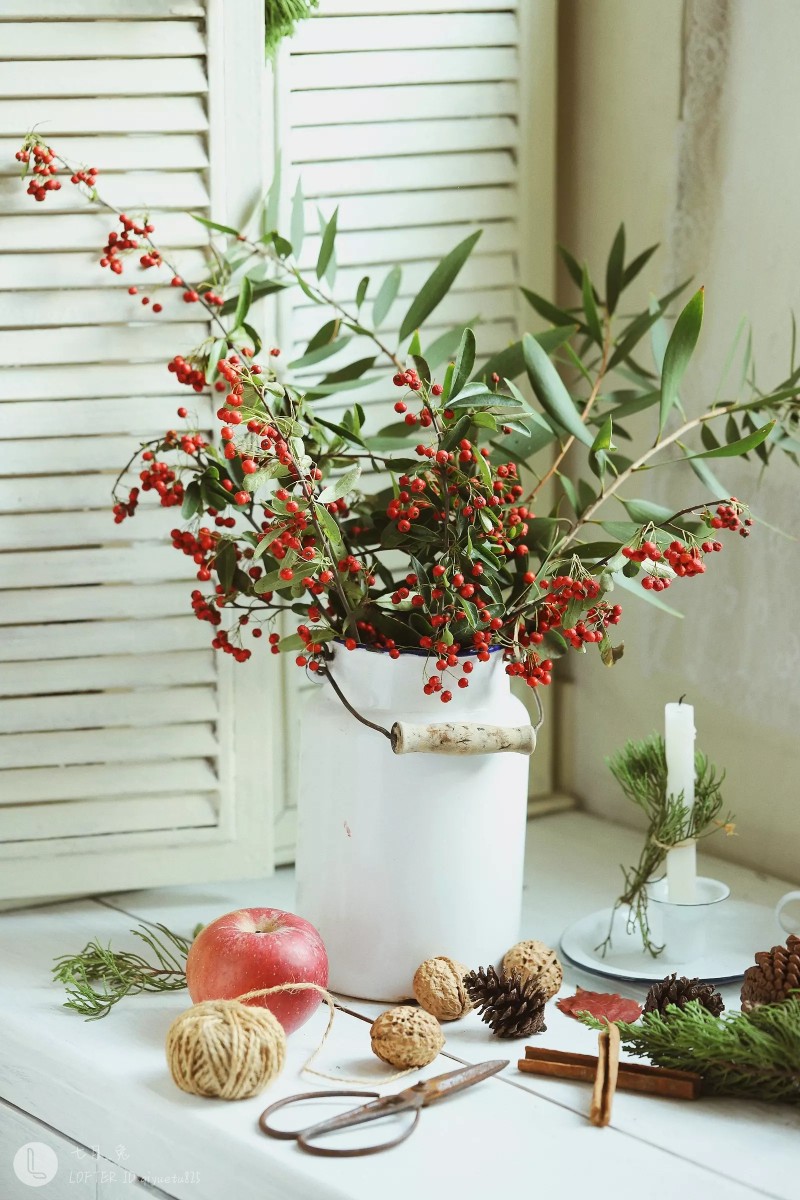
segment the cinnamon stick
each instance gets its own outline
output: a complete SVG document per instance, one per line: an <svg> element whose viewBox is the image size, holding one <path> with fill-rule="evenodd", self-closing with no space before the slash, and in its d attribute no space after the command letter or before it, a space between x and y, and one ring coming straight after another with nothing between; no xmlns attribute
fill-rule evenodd
<svg viewBox="0 0 800 1200"><path fill-rule="evenodd" d="M670 1098L695 1099L701 1092L702 1077L696 1073L635 1063L623 1062L618 1067L617 1087L622 1090ZM546 1077L570 1079L583 1082L594 1082L598 1071L598 1056L532 1047L525 1047L526 1058L518 1061L518 1069L522 1072Z"/></svg>

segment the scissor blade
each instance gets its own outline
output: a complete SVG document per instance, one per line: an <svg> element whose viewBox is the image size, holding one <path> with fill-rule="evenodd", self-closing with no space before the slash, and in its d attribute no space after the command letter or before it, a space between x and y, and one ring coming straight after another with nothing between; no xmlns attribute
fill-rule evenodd
<svg viewBox="0 0 800 1200"><path fill-rule="evenodd" d="M422 1092L424 1096L423 1107L455 1092L464 1089L493 1075L509 1065L509 1060L493 1060L464 1067L419 1083L408 1091Z"/></svg>

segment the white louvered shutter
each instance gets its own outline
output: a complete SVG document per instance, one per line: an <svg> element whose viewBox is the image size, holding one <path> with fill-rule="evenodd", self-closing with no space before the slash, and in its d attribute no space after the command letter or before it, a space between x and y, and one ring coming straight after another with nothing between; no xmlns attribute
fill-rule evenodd
<svg viewBox="0 0 800 1200"><path fill-rule="evenodd" d="M164 363L207 337L203 312L167 294L160 317L126 294L131 282L150 292L153 281L132 262L120 277L98 268L96 259L115 218L90 208L69 182L40 205L24 194L13 152L31 125L66 158L99 168L101 192L133 213L150 204L159 245L169 248L188 279L202 272L207 232L180 209L213 210L216 219L238 221L260 193L271 168L262 151L263 0L199 3L192 0L2 0L0 15L0 621L0 898L59 894L262 873L271 868L272 728L276 726L275 693L268 692L271 662L240 667L210 649L211 627L194 619L189 607L194 564L168 545L175 513L144 502L135 518L115 527L110 516L110 484L137 442L174 425L176 404L186 403L211 430L211 401L176 386Z"/></svg>
<svg viewBox="0 0 800 1200"><path fill-rule="evenodd" d="M554 9L547 0L322 0L316 13L282 49L277 70L277 111L287 209L298 176L307 200L302 265L313 270L320 247L318 208L327 219L339 205L334 294L351 307L360 278L370 276L370 299L393 264L403 267L400 293L380 331L386 344L396 348L399 326L411 300L441 258L479 225L484 232L450 293L426 323L423 350L451 327L473 321L484 359L519 337L518 282L534 280L547 290L552 249ZM280 341L295 357L330 315L295 290L282 299ZM394 419L390 363L378 360L373 383L353 391L346 400L364 405L372 433ZM291 859L294 836L293 796L296 785L289 756L284 791L287 807L279 816L276 834L277 861ZM302 706L303 676L295 670L286 689L287 724L294 728ZM325 361L326 370L375 352L370 342L352 341L344 355ZM341 402L334 397L315 406L333 416ZM369 323L370 300L363 309Z"/></svg>

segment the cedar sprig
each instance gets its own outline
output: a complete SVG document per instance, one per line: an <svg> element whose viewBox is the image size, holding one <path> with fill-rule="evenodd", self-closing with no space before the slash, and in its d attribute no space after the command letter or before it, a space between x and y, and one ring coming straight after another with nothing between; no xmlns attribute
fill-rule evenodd
<svg viewBox="0 0 800 1200"><path fill-rule="evenodd" d="M610 947L614 913L623 906L629 907L628 932L640 931L644 947L654 958L664 950L652 941L647 910L647 885L663 868L669 848L688 838L699 839L724 828L729 834L735 831L731 814L719 820L723 802L721 788L724 778L700 751L695 753L695 802L690 814L685 813L682 791L678 796L667 795L667 771L664 739L656 733L639 742L629 740L624 747L607 761L609 768L628 799L643 811L649 824L637 865L622 868L624 880L623 891L614 904L607 937L597 948L603 955Z"/></svg>
<svg viewBox="0 0 800 1200"><path fill-rule="evenodd" d="M704 1089L710 1093L800 1104L800 1002L792 1000L760 1007L750 1012L732 1012L716 1017L697 1001L689 1001L683 1010L670 1004L664 1014L645 1013L637 1024L618 1023L623 1046L631 1053L645 1057L657 1066L697 1072L703 1077ZM579 1018L592 1029L602 1029L605 1024L585 1012Z"/></svg>
<svg viewBox="0 0 800 1200"><path fill-rule="evenodd" d="M64 1006L80 1013L88 1020L98 1019L108 1014L113 1006L127 995L136 993L180 990L186 987L186 959L193 939L182 937L159 923L148 926L143 924L129 931L146 945L155 961L151 961L135 951L120 951L104 945L97 939L90 940L79 954L59 956L53 968L54 980L65 985L68 997Z"/></svg>

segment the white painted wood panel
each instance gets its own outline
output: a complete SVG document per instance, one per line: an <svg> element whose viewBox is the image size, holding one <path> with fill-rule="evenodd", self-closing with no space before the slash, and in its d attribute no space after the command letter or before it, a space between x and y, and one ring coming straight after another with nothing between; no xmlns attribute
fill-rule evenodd
<svg viewBox="0 0 800 1200"><path fill-rule="evenodd" d="M217 793L219 785L216 772L206 758L184 758L174 761L128 764L123 772L118 765L96 765L22 768L7 770L2 774L2 798L5 804L22 804L80 799L94 797L110 800L121 797L157 794L165 796L196 792Z"/></svg>
<svg viewBox="0 0 800 1200"><path fill-rule="evenodd" d="M443 82L512 80L516 78L517 60L515 50L508 48L434 50L417 47L410 51L397 49L361 55L353 53L298 55L293 69L294 85L298 90L336 88L344 80L361 87L404 83L419 84L431 79ZM4 78L0 70L0 84Z"/></svg>
<svg viewBox="0 0 800 1200"><path fill-rule="evenodd" d="M436 256L440 257L475 230L475 225L464 223L425 225L410 230L403 228L391 228L342 233L336 240L337 259L343 266L388 267L397 262L402 263L408 258L426 260ZM513 252L516 248L516 222L499 220L484 225L480 241L482 252ZM319 252L320 238L314 234L305 239L299 261L304 268L313 270ZM328 209L332 212L333 205L328 204Z"/></svg>
<svg viewBox="0 0 800 1200"><path fill-rule="evenodd" d="M476 118L516 112L518 107L518 89L515 80L476 82L467 80L446 84L438 83L435 75L433 80L422 84L364 87L349 86L353 82L344 77L340 88L325 91L324 99L314 90L294 92L289 99L289 114L293 127L358 123L460 117L467 113ZM0 130L2 130L3 110L0 106Z"/></svg>
<svg viewBox="0 0 800 1200"><path fill-rule="evenodd" d="M424 15L419 13L403 12L393 16L385 12L380 16L343 16L334 21L307 21L300 26L292 42L292 53L297 54L318 54L336 51L355 52L404 49L413 51L418 46L434 49L460 47L515 46L517 39L516 19L506 4L502 12L461 13L458 19L443 13ZM322 13L326 16L331 15L329 5L323 5Z"/></svg>
<svg viewBox="0 0 800 1200"><path fill-rule="evenodd" d="M118 20L148 17L161 20L167 15L171 17L204 17L205 6L202 0L165 0L141 0L124 0L124 6L117 0L4 0L2 18L32 20L71 17L81 20L107 18Z"/></svg>
<svg viewBox="0 0 800 1200"><path fill-rule="evenodd" d="M171 209L205 209L208 205L208 195L200 174L193 172L120 172L106 176L103 183L103 193L110 203L120 210ZM31 199L20 185L18 177L4 176L0 180L0 215L7 216L30 213ZM48 209L53 215L68 212L83 214L92 209L78 188L66 182L62 189L47 197ZM105 216L107 228L115 228L115 219Z"/></svg>
<svg viewBox="0 0 800 1200"><path fill-rule="evenodd" d="M75 584L128 582L134 577L139 583L193 578L192 565L187 558L170 547L141 545L125 549L120 548L76 550L54 550L45 555L38 551L5 553L0 564L0 588L18 588L23 581L30 587L58 587Z"/></svg>
<svg viewBox="0 0 800 1200"><path fill-rule="evenodd" d="M149 60L172 56L187 57L205 55L205 40L199 22L162 20L157 22L128 20L122 29L117 21L88 20L67 22L55 21L44 22L33 30L29 21L6 21L2 27L2 58L20 61L30 61L69 59L75 57L76 39L81 55L94 59L145 58Z"/></svg>
<svg viewBox="0 0 800 1200"><path fill-rule="evenodd" d="M384 14L431 13L462 13L476 11L515 11L520 0L324 0L326 16L344 16Z"/></svg>
<svg viewBox="0 0 800 1200"><path fill-rule="evenodd" d="M108 509L99 512L31 513L0 515L0 550L16 550L34 546L42 550L91 544L98 545L128 544L149 541L161 542L166 531L164 518L166 514L160 508L148 506L138 513L134 519L118 525L110 519Z"/></svg>
<svg viewBox="0 0 800 1200"><path fill-rule="evenodd" d="M378 229L386 232L398 227L426 227L451 224L458 221L494 221L516 217L514 192L510 187L484 186L494 181L485 180L478 186L467 189L437 187L438 179L433 178L430 190L414 191L382 192L379 197L372 194L347 196L340 204L341 238L354 231ZM309 201L306 206L306 224L310 231L318 227L317 202ZM412 229L407 235L407 250L401 262L416 256L416 230ZM310 245L318 246L318 239L312 233ZM304 255L310 253L304 242ZM447 183L454 182L448 176Z"/></svg>
<svg viewBox="0 0 800 1200"><path fill-rule="evenodd" d="M36 73L36 90L41 97L59 98L65 94L73 97L177 95L205 93L207 84L206 75L202 61L198 59L149 59L146 71L141 61L135 58L110 60L74 57L67 60L43 61ZM23 97L31 93L32 69L30 62L0 61L0 93L6 97Z"/></svg>
<svg viewBox="0 0 800 1200"><path fill-rule="evenodd" d="M0 258L0 289L11 288L18 292L28 290L46 290L57 284L60 288L91 290L99 288L127 290L131 283L130 273L119 275L99 267L97 251L90 253L52 253L45 256L9 253ZM180 270L190 279L202 278L207 269L207 257L202 251L187 250L169 251L170 255L180 254Z"/></svg>
<svg viewBox="0 0 800 1200"><path fill-rule="evenodd" d="M178 338L190 345L198 344L206 335L206 327L198 323L188 323L179 331L160 325L155 317L150 321L140 321L139 326L147 325L147 330L132 324L123 328L101 325L51 330L45 338L35 329L7 331L0 332L0 360L9 366L31 362L47 364L71 363L116 362L126 363L132 360L154 360L168 361ZM79 295L67 302L78 308L81 302Z"/></svg>
<svg viewBox="0 0 800 1200"><path fill-rule="evenodd" d="M152 686L173 687L177 685L202 683L217 685L216 658L212 649L173 651L171 643L163 653L144 653L136 642L136 651L127 655L109 653L102 631L98 629L97 644L91 648L108 656L104 657L78 657L0 662L0 696L40 695L52 697L59 694ZM5 648L9 643L7 633L0 641L0 657L5 657Z"/></svg>
<svg viewBox="0 0 800 1200"><path fill-rule="evenodd" d="M107 172L168 170L175 171L201 169L208 165L207 148L203 137L192 134L173 134L166 136L137 137L105 136L74 137L58 135L57 150L68 162L90 165L103 164L103 179ZM19 147L19 137L0 137L0 174L19 176L19 165L13 156ZM41 136L50 138L58 131L49 130Z"/></svg>
<svg viewBox="0 0 800 1200"><path fill-rule="evenodd" d="M210 625L181 617L158 617L132 620L102 621L84 620L66 624L53 623L42 627L22 624L7 630L3 635L0 657L6 662L23 662L28 660L61 658L69 660L92 655L146 655L177 650L192 650L206 648L211 640ZM188 585L184 609L188 609ZM18 614L24 621L24 609Z"/></svg>
<svg viewBox="0 0 800 1200"><path fill-rule="evenodd" d="M212 721L218 716L216 688L199 686L128 691L80 694L85 685L77 670L74 677L75 692L66 705L61 696L38 696L0 700L0 728L6 734L39 732L74 729L86 730L99 728L164 726L172 723L177 717L183 722ZM113 687L126 688L127 682L123 676Z"/></svg>
<svg viewBox="0 0 800 1200"><path fill-rule="evenodd" d="M74 764L149 762L161 759L175 759L205 756L214 757L220 752L212 724L192 724L174 724L166 728L127 730L122 737L116 729L0 735L0 768L19 767L35 763L44 766L62 766Z"/></svg>
<svg viewBox="0 0 800 1200"><path fill-rule="evenodd" d="M382 123L342 124L332 127L327 125L300 127L292 132L293 157L297 163L344 158L357 150L359 160L372 157L423 154L437 156L436 145L447 145L449 154L455 151L491 150L499 146L512 147L517 144L518 128L512 118L505 117L476 117L469 121L458 119L417 122L401 120Z"/></svg>
<svg viewBox="0 0 800 1200"><path fill-rule="evenodd" d="M38 214L5 218L0 225L0 251L17 253L24 252L89 250L100 256L99 252L115 222L108 215L89 211L84 214L54 214L43 222ZM153 209L151 214L160 244L166 247L195 248L207 244L207 237L202 226L186 214L163 212Z"/></svg>
<svg viewBox="0 0 800 1200"><path fill-rule="evenodd" d="M145 798L128 798L124 804L109 805L107 800L87 801L72 800L60 803L32 804L7 808L0 804L0 840L9 843L27 842L55 838L78 839L93 836L100 828L105 833L152 832L169 829L213 827L217 821L217 810L211 798L202 796L158 796Z"/></svg>
<svg viewBox="0 0 800 1200"><path fill-rule="evenodd" d="M40 328L55 328L89 326L104 324L127 324L134 322L157 326L186 323L190 312L187 306L178 307L175 302L175 294L160 280L143 274L127 277L136 280L138 295L130 296L126 289L102 290L76 289L73 293L62 290L47 290L0 294L0 322L5 329L26 329L35 323ZM151 305L144 306L140 300L144 295L152 302L165 301L162 313L154 313Z"/></svg>
<svg viewBox="0 0 800 1200"><path fill-rule="evenodd" d="M57 431L61 436L98 435L113 433L146 434L160 433L180 420L176 414L177 399L181 399L191 414L205 427L211 425L212 403L208 396L187 391L181 397L138 397L134 395L118 399L69 400L61 399L56 403L19 401L0 411L0 439L22 438L33 433L38 435ZM159 374L165 387L170 377L162 365ZM54 487L58 487L58 481L53 480Z"/></svg>
<svg viewBox="0 0 800 1200"><path fill-rule="evenodd" d="M114 133L121 129L134 133L166 132L173 133L204 131L208 124L204 102L197 96L165 96L155 105L143 105L140 100L126 97L104 97L101 105L93 98L59 97L57 103L50 99L31 97L16 99L0 99L0 133L21 137L30 127L39 127L46 138L64 134L89 134Z"/></svg>
<svg viewBox="0 0 800 1200"><path fill-rule="evenodd" d="M185 613L188 600L188 589L184 582L155 584L104 584L92 586L72 586L67 589L40 589L34 592L9 590L0 592L0 626L12 624L39 623L57 620L85 620L88 612L96 619L126 617L136 619Z"/></svg>

